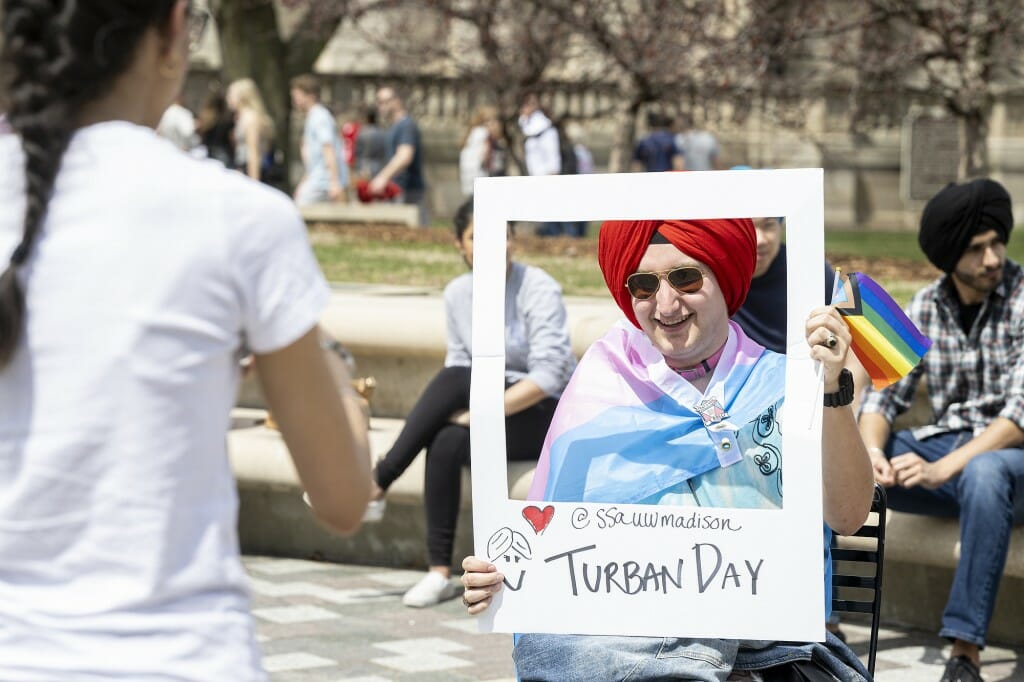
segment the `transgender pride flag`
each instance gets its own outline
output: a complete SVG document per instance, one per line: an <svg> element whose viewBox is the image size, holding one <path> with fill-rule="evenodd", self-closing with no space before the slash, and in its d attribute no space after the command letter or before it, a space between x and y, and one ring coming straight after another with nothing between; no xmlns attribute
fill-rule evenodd
<svg viewBox="0 0 1024 682"><path fill-rule="evenodd" d="M852 349L871 378L875 389L885 388L908 374L920 361L933 342L920 332L887 292L871 278L862 273L850 273L844 286L841 276L836 277L832 303L844 317L852 336Z"/></svg>
<svg viewBox="0 0 1024 682"><path fill-rule="evenodd" d="M591 346L580 362L558 405L545 441L528 500L639 503L702 474L744 461L741 443L747 441L746 434L757 427L764 412L782 400L785 383L785 356L771 353L748 338L736 323L729 321L729 336L708 388L701 393L671 368L643 332L623 320ZM749 507L756 505L738 498L720 506ZM720 448L716 444L724 438L730 439L730 447ZM710 404L720 409L707 409L707 423L701 409Z"/></svg>

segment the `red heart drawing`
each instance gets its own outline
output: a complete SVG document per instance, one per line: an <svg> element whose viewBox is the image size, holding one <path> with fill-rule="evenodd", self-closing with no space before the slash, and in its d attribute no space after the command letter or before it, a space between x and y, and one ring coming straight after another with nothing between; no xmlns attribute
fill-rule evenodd
<svg viewBox="0 0 1024 682"><path fill-rule="evenodd" d="M555 512L555 508L551 505L547 506L542 510L536 506L531 505L524 508L522 514L534 530L536 534L541 534L549 524Z"/></svg>

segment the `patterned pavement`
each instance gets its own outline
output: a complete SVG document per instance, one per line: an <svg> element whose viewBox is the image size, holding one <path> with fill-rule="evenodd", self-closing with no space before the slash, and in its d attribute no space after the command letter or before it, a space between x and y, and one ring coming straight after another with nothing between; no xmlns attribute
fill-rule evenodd
<svg viewBox="0 0 1024 682"><path fill-rule="evenodd" d="M250 556L243 559L252 583L253 607L266 668L273 682L455 682L465 680L485 682L515 682L511 661L511 635L479 633L458 599L427 609L409 609L400 603L401 594L419 579L420 572L289 559ZM939 640L930 633L907 629L885 628L881 631L876 676L877 682L939 682L946 654ZM992 645L983 652L983 675L988 682L1024 682L1024 647L1009 648ZM855 652L865 655L868 628L852 624L843 625Z"/></svg>

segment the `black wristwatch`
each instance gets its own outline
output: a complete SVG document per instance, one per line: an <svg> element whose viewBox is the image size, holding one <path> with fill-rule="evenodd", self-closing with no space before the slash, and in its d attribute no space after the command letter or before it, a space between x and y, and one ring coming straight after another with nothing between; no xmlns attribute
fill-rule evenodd
<svg viewBox="0 0 1024 682"><path fill-rule="evenodd" d="M852 373L847 368L841 370L838 378L839 388L836 392L824 394L824 398L823 403L825 407L840 407L849 405L853 402L854 396L854 383Z"/></svg>
<svg viewBox="0 0 1024 682"><path fill-rule="evenodd" d="M320 344L322 349L331 351L341 358L346 365L350 373L355 373L355 361L350 351L336 339L332 338L322 339Z"/></svg>

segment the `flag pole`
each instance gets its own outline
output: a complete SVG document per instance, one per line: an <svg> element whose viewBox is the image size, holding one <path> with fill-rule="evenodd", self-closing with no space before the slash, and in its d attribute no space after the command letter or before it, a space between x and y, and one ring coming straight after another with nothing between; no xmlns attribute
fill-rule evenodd
<svg viewBox="0 0 1024 682"><path fill-rule="evenodd" d="M820 360L816 362L816 389L815 393L816 397L807 429L811 430L819 415L819 408L823 408L824 392L824 368L823 364ZM836 267L833 289L829 305L833 306L837 300L837 293L842 291L841 268Z"/></svg>

